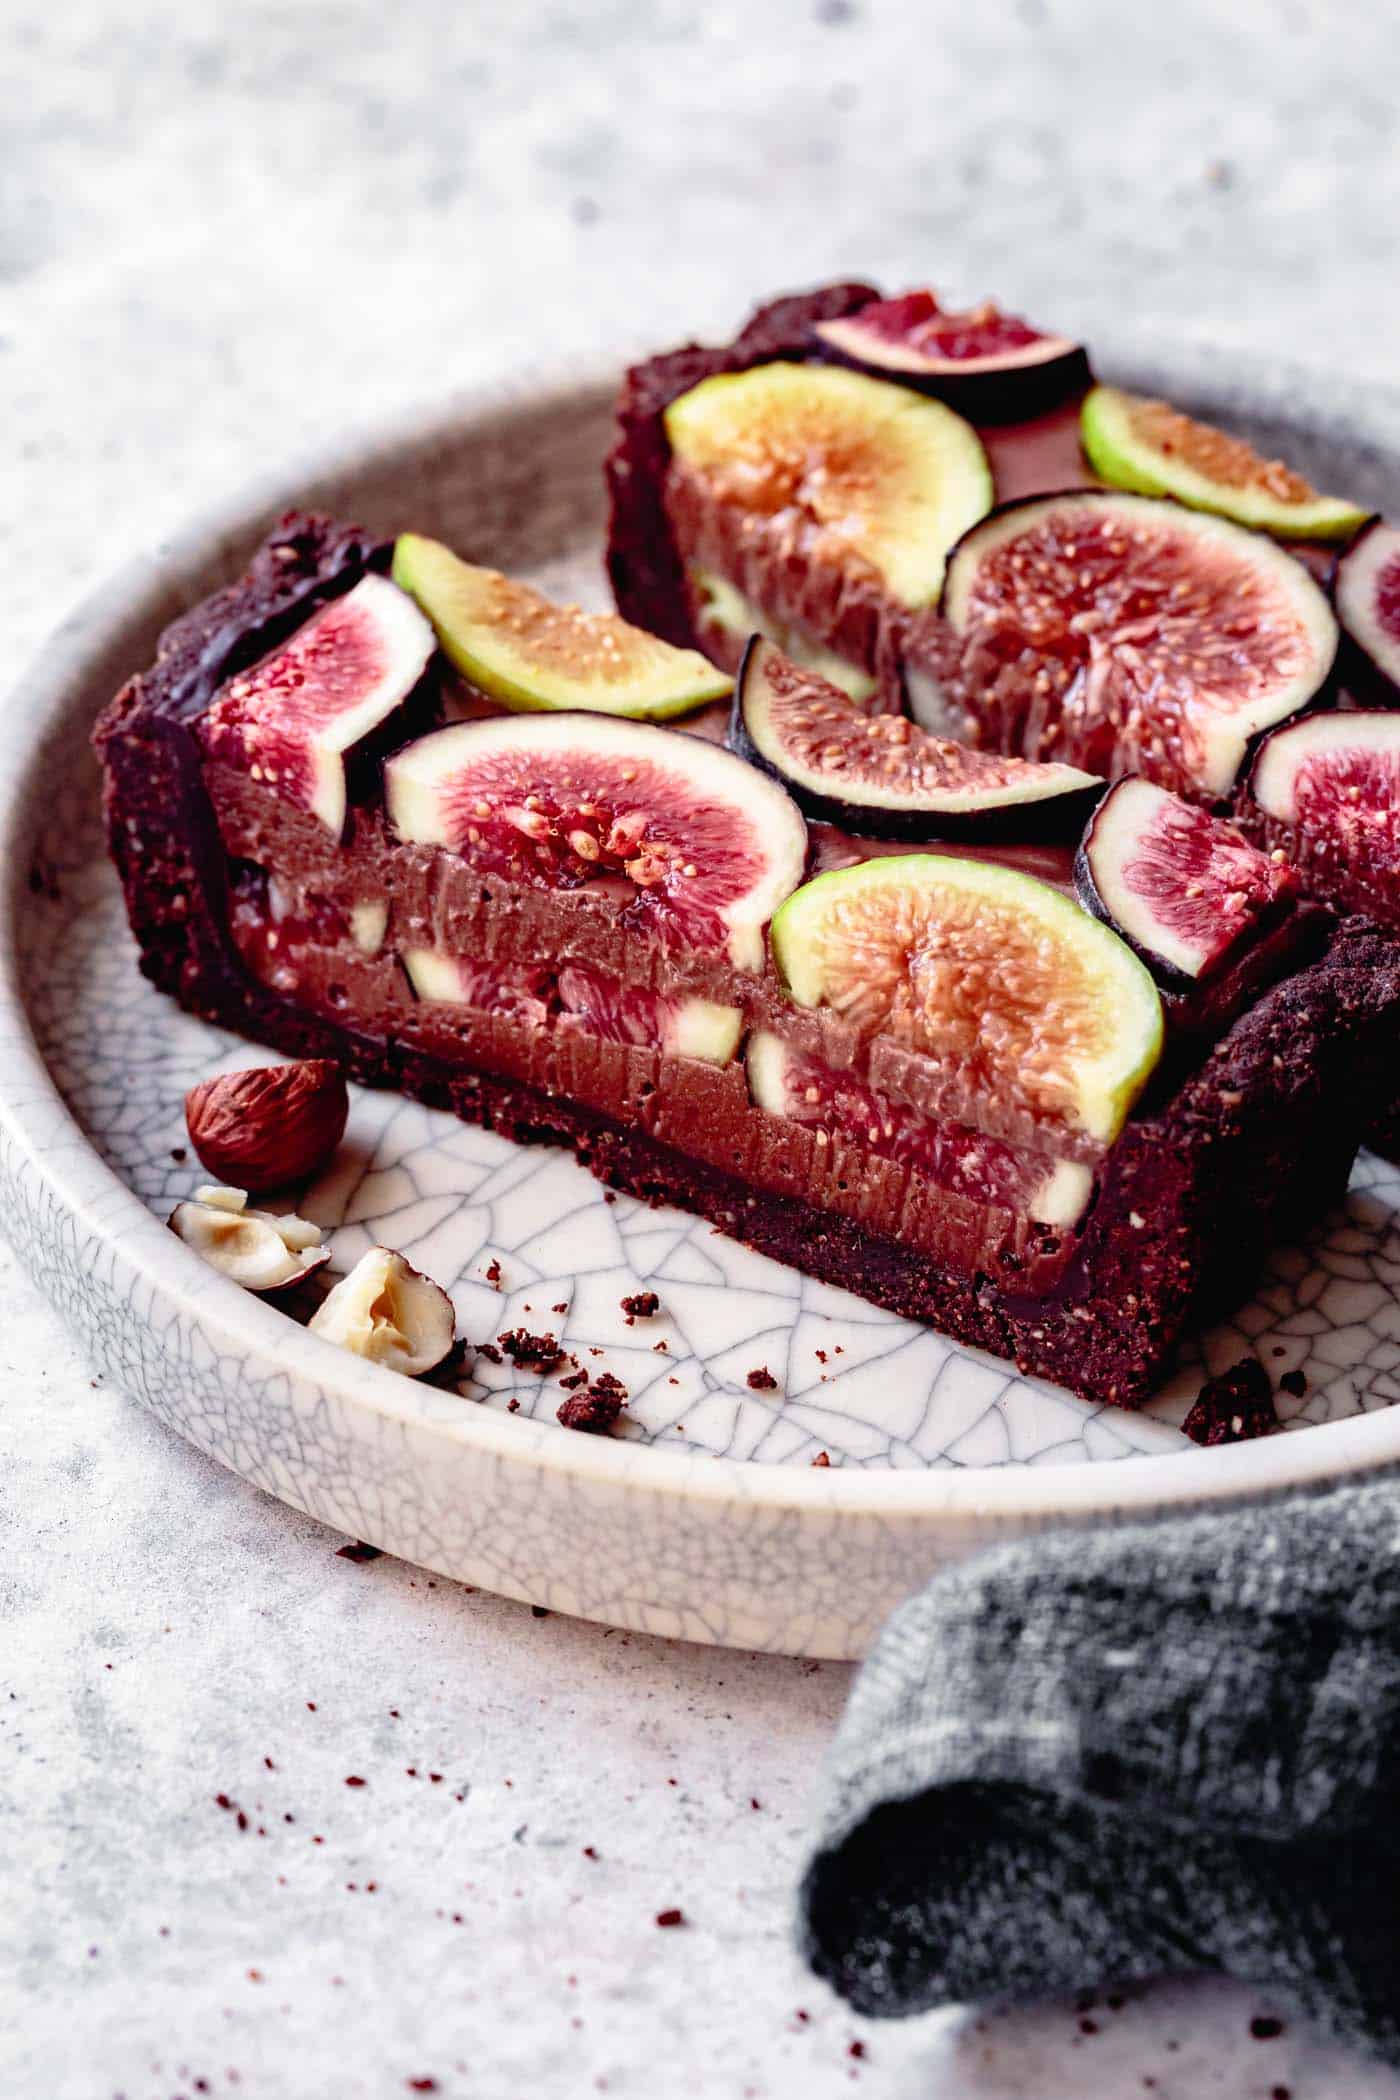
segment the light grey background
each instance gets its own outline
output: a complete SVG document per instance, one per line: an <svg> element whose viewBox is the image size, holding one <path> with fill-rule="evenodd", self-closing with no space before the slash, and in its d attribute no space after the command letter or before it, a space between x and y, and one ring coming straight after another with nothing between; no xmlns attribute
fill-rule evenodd
<svg viewBox="0 0 1400 2100"><path fill-rule="evenodd" d="M729 330L755 295L841 271L985 292L1074 331L1129 314L1140 326L1395 376L1397 224L1393 28L1386 9L1243 0L1132 7L1105 0L595 6L159 4L0 0L0 572L11 671L100 574L269 461L508 368L594 357L617 343ZM1119 2009L1056 2007L979 2024L953 2013L892 2030L850 2020L788 1951L789 1901L814 1774L848 1682L843 1668L710 1654L571 1624L440 1585L394 1562L347 1563L333 1538L202 1462L91 1377L6 1256L0 1342L0 1730L0 2090L8 2100L392 2095L429 2076L443 2095L832 2095L858 2089L935 2100L1119 2100L1155 2078L1158 2100L1253 2100L1286 2083L1296 2100L1395 2100L1400 2080L1314 2049L1302 2034L1252 2040L1253 1998L1220 1985L1162 1988ZM676 1904L687 1927L658 1932L654 1913Z"/></svg>

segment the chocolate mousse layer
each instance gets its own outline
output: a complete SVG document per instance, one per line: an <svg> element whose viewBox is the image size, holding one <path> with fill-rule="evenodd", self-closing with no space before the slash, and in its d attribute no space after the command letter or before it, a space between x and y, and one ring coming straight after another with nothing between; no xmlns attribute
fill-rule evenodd
<svg viewBox="0 0 1400 2100"><path fill-rule="evenodd" d="M679 1203L772 1255L1103 1401L1134 1402L1153 1389L1192 1307L1237 1299L1275 1238L1296 1232L1342 1192L1400 1013L1400 947L1358 921L1328 922L1230 997L1164 1064L1157 1083L1109 1151L1013 1115L999 1127L936 1083L925 1061L890 1040L863 1045L835 1015L794 1008L774 975L667 942L635 923L624 884L593 883L565 894L507 880L441 848L402 844L386 824L373 756L351 768L349 821L339 840L265 778L201 754L198 722L222 684L385 558L377 544L326 519L287 518L239 582L184 617L163 637L156 663L124 687L98 725L108 830L146 974L191 1010L298 1056L335 1056L362 1082L394 1088L515 1137L567 1144L603 1179L647 1200ZM957 1147L996 1147L999 1174L1022 1152L1082 1168L1083 1209L1053 1227L970 1194L923 1152L908 1156L909 1115L951 1124ZM758 1108L745 1073L745 1044L772 1033L863 1101L868 1088L893 1109L867 1131ZM381 744L421 734L441 705L435 668L406 701ZM814 826L815 865L866 856L870 843ZM1067 873L1051 851L1038 872Z"/></svg>

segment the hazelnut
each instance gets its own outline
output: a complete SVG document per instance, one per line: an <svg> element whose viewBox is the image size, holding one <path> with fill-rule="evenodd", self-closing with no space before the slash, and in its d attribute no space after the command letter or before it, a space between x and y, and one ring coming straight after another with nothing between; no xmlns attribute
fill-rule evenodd
<svg viewBox="0 0 1400 2100"><path fill-rule="evenodd" d="M195 1199L177 1205L168 1222L171 1229L207 1263L247 1289L260 1292L280 1290L300 1281L331 1258L318 1226L295 1215L283 1217L248 1208L246 1191L222 1186L201 1188Z"/></svg>
<svg viewBox="0 0 1400 2100"><path fill-rule="evenodd" d="M455 1336L455 1310L445 1290L413 1268L402 1255L382 1247L372 1247L331 1291L308 1323L311 1331L361 1356L412 1376L419 1376L440 1364L451 1350Z"/></svg>
<svg viewBox="0 0 1400 2100"><path fill-rule="evenodd" d="M309 1060L218 1075L195 1086L186 1096L185 1113L191 1143L203 1165L212 1173L246 1191L257 1193L309 1178L327 1163L341 1140L348 1115L348 1089L339 1067L331 1060Z"/></svg>

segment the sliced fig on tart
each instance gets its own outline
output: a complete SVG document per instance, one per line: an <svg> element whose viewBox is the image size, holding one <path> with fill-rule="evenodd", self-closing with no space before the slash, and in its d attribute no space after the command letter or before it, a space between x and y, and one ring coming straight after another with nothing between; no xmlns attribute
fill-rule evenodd
<svg viewBox="0 0 1400 2100"><path fill-rule="evenodd" d="M782 787L727 751L701 738L605 716L564 714L508 717L454 724L402 748L385 766L386 806L400 839L447 848L481 869L536 888L572 891L610 878L621 894L626 921L654 932L667 945L726 954L737 967L755 971L763 965L765 926L777 906L803 878L807 846L805 823L796 805Z"/></svg>
<svg viewBox="0 0 1400 2100"><path fill-rule="evenodd" d="M754 635L741 666L730 727L731 748L784 783L809 816L877 836L915 840L1014 832L1019 840L1071 835L1104 787L1104 781L1071 766L1005 758L933 735L902 714L869 713L831 682L794 663L770 641Z"/></svg>
<svg viewBox="0 0 1400 2100"><path fill-rule="evenodd" d="M798 1005L832 1009L865 1041L884 1035L918 1053L943 1080L950 1113L993 1130L1015 1113L1041 1124L1111 1143L1159 1058L1163 1034L1161 998L1147 969L1118 936L1051 886L1004 866L949 857L913 854L876 859L820 876L799 889L776 913L770 933L774 962Z"/></svg>
<svg viewBox="0 0 1400 2100"><path fill-rule="evenodd" d="M1271 853L1254 846L1236 826L1143 779L1132 777L1119 781L1101 801L1085 833L1075 864L1075 888L1082 904L1127 941L1163 985L1175 990L1213 975L1292 904L1298 881L1281 852Z"/></svg>
<svg viewBox="0 0 1400 2100"><path fill-rule="evenodd" d="M1348 667L1349 683L1384 705L1400 704L1400 528L1379 518L1373 521L1339 559L1334 582L1334 601L1352 660Z"/></svg>
<svg viewBox="0 0 1400 2100"><path fill-rule="evenodd" d="M1081 344L1039 330L988 300L966 310L944 310L930 289L869 303L850 315L814 324L812 333L824 353L861 370L938 397L974 421L1001 422L1031 418L1090 385L1089 357Z"/></svg>
<svg viewBox="0 0 1400 2100"><path fill-rule="evenodd" d="M746 1065L752 1099L764 1111L800 1123L820 1133L819 1142L842 1137L876 1155L905 1164L945 1188L1053 1227L1067 1228L1081 1217L1093 1188L1093 1170L1084 1162L1034 1152L952 1121L920 1114L883 1096L851 1072L834 1068L770 1030L757 1030L748 1042Z"/></svg>
<svg viewBox="0 0 1400 2100"><path fill-rule="evenodd" d="M1341 711L1315 715L1275 732L1261 744L1249 778L1246 795L1258 810L1290 836L1299 867L1321 893L1345 903L1379 902L1388 919L1400 911L1400 712Z"/></svg>
<svg viewBox="0 0 1400 2100"><path fill-rule="evenodd" d="M993 484L986 456L974 429L943 404L863 374L819 364L774 363L710 377L672 401L664 416L672 458L699 480L711 501L739 515L748 530L769 527L784 561L857 567L898 603L920 607L937 597L947 548L993 503Z"/></svg>
<svg viewBox="0 0 1400 2100"><path fill-rule="evenodd" d="M1031 759L1058 759L1111 779L1132 772L1200 799L1227 795L1252 737L1308 707L1332 675L1339 630L1326 596L1299 561L1277 544L1226 520L1152 497L1082 489L1009 504L965 535L951 555L942 600L946 665L935 674L910 669L906 679L912 712L935 729L963 721L976 741Z"/></svg>
<svg viewBox="0 0 1400 2100"><path fill-rule="evenodd" d="M406 533L395 542L393 580L413 597L430 619L447 657L473 685L511 709L524 711L583 710L635 718L668 719L729 695L732 681L696 651L676 647L610 613L589 613L576 605L558 605L539 592L492 569L467 563L438 541Z"/></svg>
<svg viewBox="0 0 1400 2100"><path fill-rule="evenodd" d="M381 727L419 683L436 649L432 627L407 595L384 577L370 572L349 591L324 606L273 651L226 681L197 725L200 745L208 757L243 770L315 817L338 839L344 828L347 808L346 755Z"/></svg>
<svg viewBox="0 0 1400 2100"><path fill-rule="evenodd" d="M1097 474L1112 487L1171 498L1194 509L1215 513L1240 524L1288 540L1348 540L1365 522L1369 512L1344 499L1323 494L1282 460L1266 458L1240 437L1189 416L1164 401L1098 385L1086 396L1081 412L1081 435L1085 454Z"/></svg>

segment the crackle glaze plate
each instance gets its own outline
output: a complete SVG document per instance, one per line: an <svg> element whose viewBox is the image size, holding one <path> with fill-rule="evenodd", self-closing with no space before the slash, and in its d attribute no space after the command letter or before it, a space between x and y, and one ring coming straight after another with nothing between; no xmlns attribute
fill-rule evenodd
<svg viewBox="0 0 1400 2100"><path fill-rule="evenodd" d="M298 1206L328 1229L338 1273L375 1240L398 1248L452 1291L464 1334L478 1342L514 1325L555 1332L582 1364L615 1372L630 1392L623 1432L598 1440L557 1427L558 1382L478 1359L454 1389L411 1382L347 1356L206 1268L162 1224L201 1177L183 1147L182 1097L195 1079L266 1055L184 1016L141 978L99 832L96 770L85 743L95 713L177 612L234 573L270 518L290 500L317 502L386 532L411 525L563 594L605 603L599 559L610 378L517 388L409 420L272 483L128 569L68 622L13 697L0 728L0 806L6 878L0 940L0 1172L16 1244L104 1370L184 1436L262 1488L347 1532L447 1575L556 1609L671 1636L829 1657L860 1655L889 1610L937 1566L997 1539L1053 1525L1116 1521L1328 1480L1400 1459L1400 1172L1363 1155L1346 1204L1305 1246L1282 1248L1230 1323L1192 1337L1173 1381L1143 1413L1095 1407L753 1253L690 1216L611 1197L563 1152L519 1147L403 1099L356 1090L345 1146ZM1400 396L1339 399L1334 381L1245 370L1200 350L1153 359L1125 344L1102 368L1242 426L1331 485L1378 504L1400 488ZM1177 1427L1203 1377L1249 1350L1306 1385L1279 1397L1285 1432L1252 1445L1198 1452ZM662 1310L629 1325L620 1300L653 1289ZM774 1390L748 1387L754 1369L770 1372Z"/></svg>

